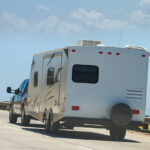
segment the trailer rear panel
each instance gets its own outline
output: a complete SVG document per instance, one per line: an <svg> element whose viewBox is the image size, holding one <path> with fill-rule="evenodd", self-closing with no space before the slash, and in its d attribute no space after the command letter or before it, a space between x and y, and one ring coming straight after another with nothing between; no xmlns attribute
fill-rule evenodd
<svg viewBox="0 0 150 150"><path fill-rule="evenodd" d="M115 104L122 103L129 105L132 110L133 115L132 117L132 121L143 121L145 112L146 94L147 80L148 58L148 52L140 50L123 48L105 47L81 46L69 47L68 73L67 84L67 94L65 108L65 117L91 118L100 119L110 119L110 113L111 109Z"/></svg>

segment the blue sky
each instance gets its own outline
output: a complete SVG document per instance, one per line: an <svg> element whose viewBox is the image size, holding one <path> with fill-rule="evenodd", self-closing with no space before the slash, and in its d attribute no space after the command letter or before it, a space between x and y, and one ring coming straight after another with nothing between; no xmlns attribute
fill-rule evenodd
<svg viewBox="0 0 150 150"><path fill-rule="evenodd" d="M0 100L9 100L10 95L6 94L6 87L9 85L16 89L22 80L29 77L30 68L33 56L35 53L71 45L76 45L77 40L82 39L86 39L101 40L104 45L113 46L119 46L123 47L126 45L133 45L142 46L149 50L150 50L150 0L112 0L114 1L106 0L75 0L77 1L69 0L62 0L64 1L56 0L55 1L49 0L12 0L14 1L6 0L0 0L0 52L1 50L0 59L1 77L0 96ZM150 113L150 95L148 92L148 98L147 113ZM150 89L150 80L149 83L148 89Z"/></svg>

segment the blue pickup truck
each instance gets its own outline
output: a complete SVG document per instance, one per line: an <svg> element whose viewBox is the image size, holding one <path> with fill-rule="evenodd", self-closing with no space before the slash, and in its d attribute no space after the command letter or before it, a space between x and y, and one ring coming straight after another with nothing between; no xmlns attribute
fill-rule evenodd
<svg viewBox="0 0 150 150"><path fill-rule="evenodd" d="M18 89L14 90L11 89L11 87L7 87L7 91L8 93L12 93L14 94L11 98L11 103L9 113L9 120L11 123L15 123L17 122L17 118L20 117L21 117L21 123L22 125L27 126L30 122L30 117L28 116L26 116L25 112L25 108L27 104L27 99L28 89L29 79L25 79L27 80L24 80L21 84Z"/></svg>

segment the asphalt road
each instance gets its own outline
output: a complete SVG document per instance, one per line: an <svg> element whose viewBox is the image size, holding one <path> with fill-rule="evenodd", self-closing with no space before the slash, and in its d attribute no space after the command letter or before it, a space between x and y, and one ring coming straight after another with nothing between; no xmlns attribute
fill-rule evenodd
<svg viewBox="0 0 150 150"><path fill-rule="evenodd" d="M108 131L104 129L86 128L76 128L73 130L62 130L56 135L50 135L45 133L43 124L41 122L35 121L31 121L31 125L28 127L22 127L20 124L20 119L18 119L18 123L16 124L10 124L8 121L8 112L4 111L0 111L0 150L121 150L150 150L150 134L136 132L132 131L128 131L126 137L125 141L121 142L113 141L111 141L109 135L109 131Z"/></svg>

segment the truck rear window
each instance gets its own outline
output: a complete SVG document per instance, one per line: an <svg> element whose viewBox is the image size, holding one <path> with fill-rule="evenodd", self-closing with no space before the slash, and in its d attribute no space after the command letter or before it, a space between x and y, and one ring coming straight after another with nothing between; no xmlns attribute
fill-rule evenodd
<svg viewBox="0 0 150 150"><path fill-rule="evenodd" d="M74 82L81 83L93 83L93 84L98 82L99 70L100 69L96 66L90 65L77 65L77 64L73 66L72 75L72 79Z"/></svg>

